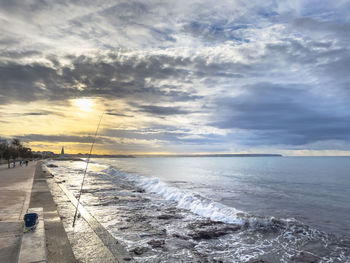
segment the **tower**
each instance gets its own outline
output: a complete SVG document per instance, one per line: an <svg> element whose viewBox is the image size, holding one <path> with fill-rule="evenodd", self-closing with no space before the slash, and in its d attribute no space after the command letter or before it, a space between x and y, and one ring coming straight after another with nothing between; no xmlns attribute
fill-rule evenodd
<svg viewBox="0 0 350 263"><path fill-rule="evenodd" d="M62 145L61 154L59 155L64 156L64 147Z"/></svg>

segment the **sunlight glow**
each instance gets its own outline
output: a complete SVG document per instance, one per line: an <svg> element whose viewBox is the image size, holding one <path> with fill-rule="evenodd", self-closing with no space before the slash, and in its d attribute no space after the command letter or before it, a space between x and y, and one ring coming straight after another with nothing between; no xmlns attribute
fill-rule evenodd
<svg viewBox="0 0 350 263"><path fill-rule="evenodd" d="M93 106L93 101L90 99L80 98L82 99L78 99L74 100L74 104L78 107L79 107L80 110L85 111L91 111Z"/></svg>

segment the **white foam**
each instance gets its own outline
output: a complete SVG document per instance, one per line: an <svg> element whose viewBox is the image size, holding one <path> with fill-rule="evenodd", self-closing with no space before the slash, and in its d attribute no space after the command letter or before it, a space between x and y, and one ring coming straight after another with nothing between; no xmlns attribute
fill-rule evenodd
<svg viewBox="0 0 350 263"><path fill-rule="evenodd" d="M103 171L106 173L123 177L135 182L139 186L149 192L161 195L165 199L169 201L177 202L177 206L180 208L189 210L198 215L209 218L212 220L227 223L243 225L250 221L247 217L249 216L243 212L232 207L229 207L219 203L209 200L195 194L169 185L161 181L157 178L151 178L124 173L114 168L111 167Z"/></svg>

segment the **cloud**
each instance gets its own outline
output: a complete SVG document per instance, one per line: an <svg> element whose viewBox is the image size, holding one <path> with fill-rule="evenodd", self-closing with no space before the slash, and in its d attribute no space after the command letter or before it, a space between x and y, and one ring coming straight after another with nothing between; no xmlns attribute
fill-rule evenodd
<svg viewBox="0 0 350 263"><path fill-rule="evenodd" d="M171 115L186 114L190 112L185 110L184 110L179 107L166 107L162 106L146 105L145 105L136 106L139 108L139 112L140 111L152 114L153 115L157 115L166 116Z"/></svg>
<svg viewBox="0 0 350 263"><path fill-rule="evenodd" d="M57 100L67 99L82 96L91 96L123 98L137 98L152 101L161 99L169 101L185 101L199 98L199 96L183 91L177 90L176 86L162 85L161 86L155 85L157 81L176 79L186 79L189 73L189 69L179 68L176 67L174 59L170 57L158 56L145 58L129 57L120 58L108 63L101 58L94 59L81 56L73 59L71 65L56 68L46 65L37 63L29 64L20 64L13 62L3 63L0 67L0 85L1 83L0 95L10 101L14 100L25 101L33 101L42 99ZM154 80L154 84L146 82L146 79ZM173 64L175 66L165 66L165 63Z"/></svg>
<svg viewBox="0 0 350 263"><path fill-rule="evenodd" d="M40 142L61 143L68 142L77 143L83 143L90 144L94 141L94 137L92 136L87 136L65 135L52 135L32 134L28 134L23 136L16 135L12 137L17 138L25 142ZM96 138L96 143L101 144L111 144L115 143L115 140L108 138L100 136Z"/></svg>
<svg viewBox="0 0 350 263"><path fill-rule="evenodd" d="M276 145L280 144L289 145L303 145L320 141L335 140L339 140L346 141L350 139L348 131L350 127L350 114L346 111L342 111L342 105L328 98L311 93L308 88L296 85L278 85L270 83L260 83L244 87L244 92L236 97L218 99L216 102L219 110L213 118L218 119L211 124L222 129L236 129L248 131L252 136L247 141L251 140L255 144L259 144Z"/></svg>
<svg viewBox="0 0 350 263"><path fill-rule="evenodd" d="M105 114L112 116L125 117L134 117L133 115L129 115L121 113L111 111L107 111Z"/></svg>
<svg viewBox="0 0 350 263"><path fill-rule="evenodd" d="M106 102L110 100L121 104L109 104L106 114L114 119L123 118L124 131L107 135L105 139L125 137L123 147L129 143L136 149L149 146L152 139L156 144L178 150L191 144L192 149L206 150L223 148L230 149L233 140L237 145L290 145L287 147L325 147L337 141L350 141L346 134L349 108L347 104L350 95L348 67L350 60L348 15L350 6L347 1L301 1L287 2L270 0L261 2L251 1L166 1L99 1L15 1L0 1L0 103L4 106L10 106L15 103L38 103L45 101L69 105L71 99L83 97ZM41 115L56 114L54 110L47 112L33 110L23 114L34 121ZM81 137L65 137L58 134L53 140L85 140ZM131 132L129 122L133 121L133 128L142 132ZM27 138L45 140L34 134ZM137 140L142 146L135 146ZM119 105L127 105L123 110Z"/></svg>

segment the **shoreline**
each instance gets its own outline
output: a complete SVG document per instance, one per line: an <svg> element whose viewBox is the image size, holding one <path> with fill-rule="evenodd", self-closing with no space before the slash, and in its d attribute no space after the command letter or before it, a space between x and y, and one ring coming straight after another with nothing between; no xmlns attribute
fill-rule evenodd
<svg viewBox="0 0 350 263"><path fill-rule="evenodd" d="M77 201L73 195L73 194L66 190L59 180L57 180L51 175L49 170L43 164L43 172L48 175L47 180L48 186L51 192L52 197L57 207L58 213L76 259L80 262L118 262L122 263L127 262L133 262L131 257L118 242L118 241L113 238L106 229L101 226L84 208L82 204L79 204L79 211L75 226L73 229L72 224Z"/></svg>
<svg viewBox="0 0 350 263"><path fill-rule="evenodd" d="M289 258L290 262L297 262L307 255L314 260L319 260L323 257L334 257L332 250L327 249L327 243L340 246L336 249L344 250L344 255L339 254L343 259L348 257L347 242L340 242L331 235L321 232L299 222L287 222L276 219L261 222L262 218L240 215L249 224L237 225L210 220L205 217L180 207L174 199L168 200L155 192L171 190L158 189L159 191L138 185L136 178L121 171L114 167L101 171L92 169L89 173L81 201L96 218L120 243L124 243L137 262L149 262L156 259L165 261L172 260L203 260L229 262L228 259L238 262L253 262L258 259L262 262L277 262L272 260L282 257L276 249L282 253L284 259ZM76 194L79 190L79 183L82 178L83 166L73 162L68 162L61 165L53 160L48 166L54 175L65 184L69 191ZM254 248L254 244L258 245L261 243L266 244L259 253ZM287 236L291 236L292 238L283 239ZM292 247L286 250L286 246ZM311 243L316 245L311 247ZM325 248L327 252L322 252ZM309 253L314 253L312 257Z"/></svg>

